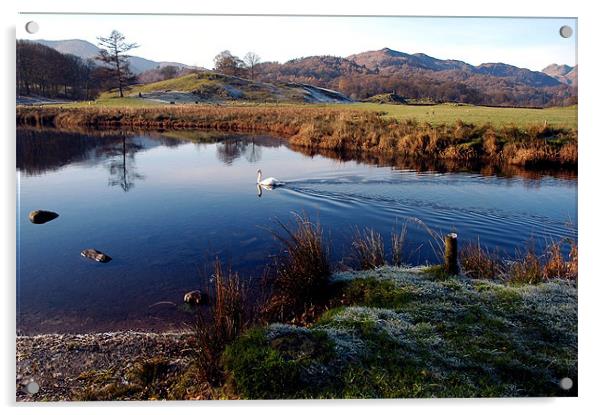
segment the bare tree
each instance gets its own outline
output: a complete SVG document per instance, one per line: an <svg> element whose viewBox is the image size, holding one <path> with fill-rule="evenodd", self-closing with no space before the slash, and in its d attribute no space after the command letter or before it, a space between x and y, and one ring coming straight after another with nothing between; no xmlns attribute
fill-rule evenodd
<svg viewBox="0 0 602 415"><path fill-rule="evenodd" d="M105 72L107 76L115 81L119 90L120 97L124 97L123 92L124 87L133 81L134 77L130 70L128 59L130 56L127 52L140 46L135 43L126 43L125 36L114 29L108 37L98 37L98 44L101 49L96 59L106 64Z"/></svg>
<svg viewBox="0 0 602 415"><path fill-rule="evenodd" d="M253 52L248 52L244 57L244 61L246 65L249 70L251 79L254 80L256 66L260 63L260 56Z"/></svg>
<svg viewBox="0 0 602 415"><path fill-rule="evenodd" d="M120 186L124 192L127 192L133 188L136 180L144 179L144 176L136 172L136 168L134 164L134 154L142 148L142 147L133 143L127 143L125 134L122 137L122 145L118 148L112 148L107 154L116 156L110 161L108 166L110 175L109 180L109 186Z"/></svg>

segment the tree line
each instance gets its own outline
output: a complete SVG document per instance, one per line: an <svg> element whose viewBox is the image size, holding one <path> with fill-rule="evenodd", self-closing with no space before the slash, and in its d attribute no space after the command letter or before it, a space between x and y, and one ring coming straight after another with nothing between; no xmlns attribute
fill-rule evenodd
<svg viewBox="0 0 602 415"><path fill-rule="evenodd" d="M90 99L98 94L99 88L97 76L97 66L92 59L85 60L73 55L63 54L49 47L36 43L24 40L18 40L16 47L16 79L17 95L38 95L51 98L82 99Z"/></svg>

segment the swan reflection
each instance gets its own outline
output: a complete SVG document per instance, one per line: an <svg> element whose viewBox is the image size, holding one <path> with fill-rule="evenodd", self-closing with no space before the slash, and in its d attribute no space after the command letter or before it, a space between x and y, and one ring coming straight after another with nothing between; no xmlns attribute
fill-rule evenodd
<svg viewBox="0 0 602 415"><path fill-rule="evenodd" d="M272 190L276 187L272 185L265 185L257 183L257 195L258 197L262 197L262 191L263 189L268 190Z"/></svg>

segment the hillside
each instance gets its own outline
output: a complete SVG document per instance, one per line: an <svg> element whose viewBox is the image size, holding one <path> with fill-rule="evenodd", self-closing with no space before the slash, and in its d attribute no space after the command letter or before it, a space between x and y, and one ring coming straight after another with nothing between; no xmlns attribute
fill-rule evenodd
<svg viewBox="0 0 602 415"><path fill-rule="evenodd" d="M436 71L447 70L468 70L471 66L461 61L453 60L440 60L421 53L412 55L387 48L375 51L369 51L349 56L347 59L373 70L377 70L380 72L395 72L399 67L406 66Z"/></svg>
<svg viewBox="0 0 602 415"><path fill-rule="evenodd" d="M530 106L535 107L572 104L576 102L576 91L568 85L555 78L544 73L501 63L486 63L476 66L457 60L442 60L421 53L409 54L385 48L377 51L369 51L349 56L345 58L329 56L314 56L291 60L282 64L270 62L261 64L259 68L260 78L264 81L282 81L310 83L324 87L338 90L356 100L362 100L375 95L391 93L414 99L428 98L432 100L442 102L449 101L482 105L509 106Z"/></svg>
<svg viewBox="0 0 602 415"><path fill-rule="evenodd" d="M576 65L573 67L566 65L551 64L542 70L542 72L556 79L560 82L568 85L577 86L578 70L578 66Z"/></svg>
<svg viewBox="0 0 602 415"><path fill-rule="evenodd" d="M347 103L352 101L339 92L302 83L278 82L274 83L258 82L247 79L210 72L196 72L169 80L134 86L128 90L127 97L149 101L169 103L180 103L211 102L216 103L237 100L241 101L278 103L283 102L306 103ZM118 95L114 92L104 93L101 99L111 98Z"/></svg>
<svg viewBox="0 0 602 415"><path fill-rule="evenodd" d="M100 49L92 43L80 39L60 40L47 40L39 39L33 41L55 49L62 54L71 54L79 57L83 59L94 59L98 54ZM175 66L179 68L184 68L193 69L193 67L181 63L173 62L155 61L136 56L129 57L130 68L134 74L138 75L146 71L166 66Z"/></svg>
<svg viewBox="0 0 602 415"><path fill-rule="evenodd" d="M399 105L406 104L409 102L405 98L398 95L394 93L388 93L386 94L378 94L367 98L361 101L368 103L384 104L388 104Z"/></svg>

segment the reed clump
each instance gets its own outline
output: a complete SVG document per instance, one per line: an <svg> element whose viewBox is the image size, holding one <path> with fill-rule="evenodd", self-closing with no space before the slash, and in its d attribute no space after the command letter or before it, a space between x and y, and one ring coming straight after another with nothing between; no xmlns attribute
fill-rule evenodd
<svg viewBox="0 0 602 415"><path fill-rule="evenodd" d="M527 284L536 284L554 279L576 280L578 276L578 250L575 240L556 241L548 243L542 255L537 254L532 242L523 250L517 249L514 258L504 260L497 250L492 252L481 247L479 242L469 244L461 249L459 257L463 273L469 277L477 279L493 279L498 278L507 280L514 283ZM568 245L568 255L564 255L562 251L563 243Z"/></svg>
<svg viewBox="0 0 602 415"><path fill-rule="evenodd" d="M194 328L198 357L197 361L203 380L213 385L220 384L223 375L220 364L220 357L225 347L241 335L252 323L252 317L247 289L237 274L228 270L224 270L220 261L216 258L213 274L206 292L209 302L208 308L198 308Z"/></svg>
<svg viewBox="0 0 602 415"><path fill-rule="evenodd" d="M280 254L276 257L273 270L268 277L272 292L265 304L262 311L263 317L270 321L299 321L317 305L323 300L331 273L331 268L328 248L323 239L323 232L319 223L313 223L307 216L295 214L293 225L278 222L282 232L272 231L273 236L281 243L282 248Z"/></svg>
<svg viewBox="0 0 602 415"><path fill-rule="evenodd" d="M384 243L381 235L373 229L369 228L362 230L356 229L352 244L352 256L359 269L366 270L380 267L386 264Z"/></svg>
<svg viewBox="0 0 602 415"><path fill-rule="evenodd" d="M547 280L547 277L544 271L545 264L543 264L540 258L536 254L534 249L531 245L521 257L520 253L515 260L510 265L508 271L508 277L511 282L525 284L536 284Z"/></svg>
<svg viewBox="0 0 602 415"><path fill-rule="evenodd" d="M397 266L402 266L404 257L403 251L407 234L407 224L404 224L400 231L394 229L391 235L391 253L392 265Z"/></svg>
<svg viewBox="0 0 602 415"><path fill-rule="evenodd" d="M458 120L455 125L434 125L409 119L403 120L387 118L376 112L348 109L298 106L255 106L171 105L167 107L101 108L17 107L17 125L44 126L66 128L80 126L96 128L119 127L167 129L214 129L223 131L272 133L285 137L294 145L306 148L448 160L478 160L487 162L525 166L542 165L576 165L578 156L577 145L577 132L572 129L551 127L547 125L535 125L522 129L512 126L496 128L491 125L474 125Z"/></svg>
<svg viewBox="0 0 602 415"><path fill-rule="evenodd" d="M504 264L500 256L497 252L492 252L486 249L482 248L479 241L476 243L471 243L460 250L459 257L460 265L465 275L472 278L477 278L492 279L503 274L504 270Z"/></svg>
<svg viewBox="0 0 602 415"><path fill-rule="evenodd" d="M458 258L462 275L475 279L494 279L523 284L536 284L554 279L576 280L578 276L578 252L577 243L571 239L548 242L544 248L542 254L538 255L533 242L528 243L525 249L517 249L513 257L504 257L498 249L490 250L481 246L479 238L476 243L471 242L463 246L459 251ZM351 264L355 269L368 270L382 267L388 264L399 266L403 264L403 248L407 234L407 222L400 231L394 230L391 234L391 242L390 263L387 257L383 236L372 228L356 229L351 242ZM429 242L432 250L436 257L443 262L443 235L433 230L416 217L410 221L425 229L431 238ZM440 265L435 265L428 268L430 274L442 277L447 276ZM563 254L563 246L564 252L568 251L568 255Z"/></svg>
<svg viewBox="0 0 602 415"><path fill-rule="evenodd" d="M368 270L378 268L389 264L395 266L402 266L404 258L404 250L407 234L407 222L399 229L395 226L390 235L390 252L386 251L384 239L380 233L371 228L367 227L362 229L356 227L351 243L350 261L352 266L357 269L364 270Z"/></svg>

